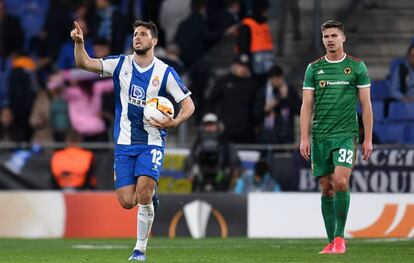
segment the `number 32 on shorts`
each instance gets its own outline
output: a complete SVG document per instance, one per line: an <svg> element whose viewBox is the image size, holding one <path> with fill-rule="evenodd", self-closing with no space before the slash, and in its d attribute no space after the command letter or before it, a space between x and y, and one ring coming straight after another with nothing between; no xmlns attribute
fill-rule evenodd
<svg viewBox="0 0 414 263"><path fill-rule="evenodd" d="M338 163L339 162L346 162L352 165L353 157L353 151L348 149L343 149L342 147L339 151Z"/></svg>

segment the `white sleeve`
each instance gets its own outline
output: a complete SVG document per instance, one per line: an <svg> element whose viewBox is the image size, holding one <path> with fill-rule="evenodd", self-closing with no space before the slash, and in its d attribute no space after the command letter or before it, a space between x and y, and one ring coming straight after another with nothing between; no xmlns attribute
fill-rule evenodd
<svg viewBox="0 0 414 263"><path fill-rule="evenodd" d="M120 58L120 56L109 56L105 58L101 58L100 60L102 64L102 71L101 76L104 77L113 76L113 74L119 62Z"/></svg>
<svg viewBox="0 0 414 263"><path fill-rule="evenodd" d="M183 99L191 95L191 93L181 80L177 73L176 73L174 69L170 69L172 70L168 73L166 86L166 90L174 99L177 103L181 102Z"/></svg>

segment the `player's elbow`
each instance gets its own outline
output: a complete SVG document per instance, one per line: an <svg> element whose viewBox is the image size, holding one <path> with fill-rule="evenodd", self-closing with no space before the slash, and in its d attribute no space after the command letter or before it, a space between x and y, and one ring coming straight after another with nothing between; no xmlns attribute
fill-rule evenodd
<svg viewBox="0 0 414 263"><path fill-rule="evenodd" d="M85 61L80 60L76 59L78 60L75 60L76 64L77 67L82 69L86 70L87 67Z"/></svg>
<svg viewBox="0 0 414 263"><path fill-rule="evenodd" d="M191 101L191 102L188 109L189 113L189 117L190 116L195 112L195 106L192 100Z"/></svg>
<svg viewBox="0 0 414 263"><path fill-rule="evenodd" d="M191 97L188 97L183 100L182 108L185 112L188 117L190 117L195 111L195 106L193 100L192 101Z"/></svg>

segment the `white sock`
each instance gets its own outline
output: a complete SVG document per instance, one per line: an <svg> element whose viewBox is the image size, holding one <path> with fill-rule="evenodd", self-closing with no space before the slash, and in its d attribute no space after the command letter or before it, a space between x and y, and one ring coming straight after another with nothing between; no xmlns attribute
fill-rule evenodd
<svg viewBox="0 0 414 263"><path fill-rule="evenodd" d="M138 204L137 223L137 240L136 244L135 249L139 250L144 253L145 253L147 245L148 238L151 230L152 224L154 220L154 209L152 201L149 205L144 205Z"/></svg>

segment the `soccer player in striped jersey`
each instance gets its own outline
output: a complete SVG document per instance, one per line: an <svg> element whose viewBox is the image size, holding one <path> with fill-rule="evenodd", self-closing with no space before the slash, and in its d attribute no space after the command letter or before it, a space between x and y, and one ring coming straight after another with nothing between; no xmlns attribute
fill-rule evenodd
<svg viewBox="0 0 414 263"><path fill-rule="evenodd" d="M152 201L163 160L166 133L165 129L176 127L191 116L195 108L188 89L182 82L175 70L154 56L154 48L158 40L158 31L156 26L153 22L135 21L133 25L133 47L134 53L130 55L111 56L103 59L90 58L85 51L83 33L78 23L74 21L74 28L71 32L71 36L75 43L74 52L77 66L85 70L113 77L115 98L114 148L114 173L116 192L121 206L126 209L130 209L138 205L137 226L137 243L129 260L138 261L145 261L145 254L148 238L154 218L154 205ZM156 96L165 96L169 93L181 107L179 114L175 117L169 115L163 120L152 119L148 121L144 118L143 111L146 101Z"/></svg>
<svg viewBox="0 0 414 263"><path fill-rule="evenodd" d="M329 20L322 24L321 28L323 41L326 51L326 55L309 64L306 70L303 87L303 100L300 117L301 136L300 149L301 155L307 160L311 159L312 175L318 177L322 191L321 203L322 213L329 242L320 253L325 254L343 254L346 250L344 236L344 230L350 201L349 180L355 162L358 137L357 104L359 98L361 104L364 129L364 138L362 146L363 159L368 160L373 149L372 142L372 135L373 117L370 96L370 81L367 69L364 62L345 53L343 46L346 39L343 25L340 21ZM312 143L309 139L310 124L313 108L314 112L312 131Z"/></svg>

